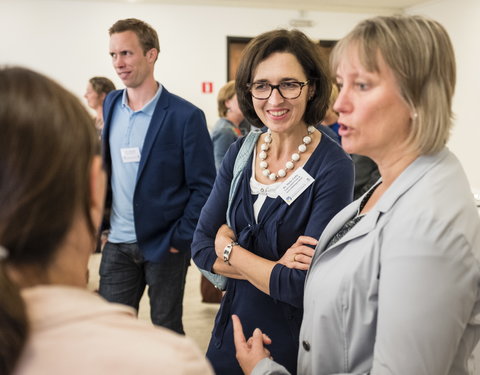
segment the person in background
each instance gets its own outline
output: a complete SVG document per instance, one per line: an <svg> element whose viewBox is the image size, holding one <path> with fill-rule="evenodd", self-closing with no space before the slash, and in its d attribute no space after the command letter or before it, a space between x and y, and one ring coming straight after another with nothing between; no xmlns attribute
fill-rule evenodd
<svg viewBox="0 0 480 375"><path fill-rule="evenodd" d="M239 107L237 97L235 90L235 81L231 80L220 89L217 97L218 113L220 118L214 126L211 136L213 144L215 161L215 166L217 170L219 169L224 156L231 144L235 142L242 134L240 127L240 125L244 120L244 116Z"/></svg>
<svg viewBox="0 0 480 375"><path fill-rule="evenodd" d="M330 61L341 91L333 108L338 112L342 144L346 152L370 156L379 166L381 179L363 198L356 201L337 214L324 231L315 251L306 280L297 372L302 375L333 374L366 374L471 375L469 360L480 336L480 219L462 166L446 146L452 124L452 101L456 78L454 50L446 30L436 21L420 16L392 16L367 19L356 26L333 50ZM251 340L245 342L239 318L234 316L237 356L246 374L288 374L287 369L274 362L282 359L271 355L262 346L270 341L257 329Z"/></svg>
<svg viewBox="0 0 480 375"><path fill-rule="evenodd" d="M328 127L331 130L337 135L339 142L341 139L339 133L339 129L338 118L338 114L334 111L333 107L337 97L338 97L338 88L334 83L331 89L331 93L329 99L329 105L325 115L322 121L321 120L321 125Z"/></svg>
<svg viewBox="0 0 480 375"><path fill-rule="evenodd" d="M350 154L355 168L355 174L354 197L355 200L362 196L377 182L380 177L380 174L376 163L370 158L364 155ZM338 122L338 114L333 107L339 93L337 85L332 85L332 90L329 102L329 109L328 109L324 119L321 124L323 129L327 128L334 132L337 137L335 138L341 145L341 137L338 133L340 125Z"/></svg>
<svg viewBox="0 0 480 375"><path fill-rule="evenodd" d="M103 103L106 96L111 91L115 90L115 86L111 80L105 77L92 77L88 82L84 97L87 101L88 106L97 112L94 120L94 124L100 139L104 125L103 116ZM97 244L96 253L100 253L108 238L109 229L109 222L110 214L109 209L106 209L104 213L104 217L101 228L101 235Z"/></svg>
<svg viewBox="0 0 480 375"><path fill-rule="evenodd" d="M93 77L88 81L86 91L84 96L87 101L88 106L93 109L96 113L95 122L95 126L97 130L99 136L101 136L102 129L104 124L103 119L103 102L107 94L112 91L115 90L115 86L112 81L105 77Z"/></svg>
<svg viewBox="0 0 480 375"><path fill-rule="evenodd" d="M151 26L140 20L131 18L117 21L109 30L110 38L109 48L113 67L127 88L109 93L104 103L104 113L105 125L103 135L104 158L111 192L111 209L109 238L102 252L99 293L108 300L138 308L140 300L147 285L153 323L184 334L182 319L185 279L190 260L190 248L194 230L201 210L211 190L216 174L211 141L203 112L192 104L170 92L154 78L154 67L160 49L157 33Z"/></svg>
<svg viewBox="0 0 480 375"><path fill-rule="evenodd" d="M357 154L350 154L351 157L354 164L355 170L354 200L355 200L361 197L377 182L380 177L380 173L378 167L374 161L370 158L366 156Z"/></svg>
<svg viewBox="0 0 480 375"><path fill-rule="evenodd" d="M96 294L87 290L86 274L89 257L95 247L105 196L106 178L100 153L100 145L89 113L75 96L45 76L23 68L0 68L0 124L2 134L0 144L0 374L7 375L68 374L73 375L189 374L194 375L212 374L211 367L191 340L160 327L155 327L138 320L133 309L117 304L110 304Z"/></svg>
<svg viewBox="0 0 480 375"><path fill-rule="evenodd" d="M320 57L318 46L300 31L274 30L257 36L247 46L237 72L236 91L240 108L250 124L267 131L257 131L253 149L250 153L240 156L248 158L241 174L229 210L230 228L225 223L234 165L244 140L255 133L236 141L226 153L211 194L201 213L192 245L192 259L201 269L227 276L228 282L215 323L207 354L217 374L237 375L242 372L236 359L230 315L234 313L242 317L249 333L257 326L269 332L274 343L270 346L271 354L289 369L295 371L302 311L303 291L306 271L299 259L311 257L316 240L332 217L352 200L353 188L353 166L350 158L337 143L317 130L314 125L319 123L327 109L330 92L330 80L328 71Z"/></svg>
<svg viewBox="0 0 480 375"><path fill-rule="evenodd" d="M251 130L251 124L248 123L248 121L244 120L240 123L239 127L241 131L242 135L244 135L248 134Z"/></svg>
<svg viewBox="0 0 480 375"><path fill-rule="evenodd" d="M235 81L231 80L220 89L217 98L218 111L220 118L215 124L211 135L213 144L216 170L219 170L222 161L230 145L236 141L241 136L247 134L250 130L250 125L245 119L239 107L237 97L235 90ZM201 286L202 302L219 303L222 295L221 291L216 288L202 275L201 278Z"/></svg>

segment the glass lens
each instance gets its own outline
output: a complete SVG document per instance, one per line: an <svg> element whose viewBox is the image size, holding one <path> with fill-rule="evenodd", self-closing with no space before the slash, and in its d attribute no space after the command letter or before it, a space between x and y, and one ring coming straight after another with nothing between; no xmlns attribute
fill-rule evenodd
<svg viewBox="0 0 480 375"><path fill-rule="evenodd" d="M262 99L264 98L268 98L269 97L272 90L271 86L267 83L261 82L257 83L253 83L251 87L251 92L254 97Z"/></svg>
<svg viewBox="0 0 480 375"><path fill-rule="evenodd" d="M300 96L303 87L306 83L299 82L293 81L285 81L287 82L282 82L278 85L272 85L268 83L264 82L255 82L251 85L250 89L252 96L258 99L268 99L272 93L273 89L277 89L282 97L286 99L294 99Z"/></svg>
<svg viewBox="0 0 480 375"><path fill-rule="evenodd" d="M283 97L288 99L291 98L295 98L299 96L300 95L302 86L299 82L284 82L280 83L279 88Z"/></svg>

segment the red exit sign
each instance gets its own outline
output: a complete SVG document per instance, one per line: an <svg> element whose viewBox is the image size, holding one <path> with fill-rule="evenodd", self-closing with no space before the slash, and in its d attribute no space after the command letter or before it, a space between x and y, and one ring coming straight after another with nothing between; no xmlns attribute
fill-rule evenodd
<svg viewBox="0 0 480 375"><path fill-rule="evenodd" d="M202 93L204 93L209 94L213 92L213 82L202 82Z"/></svg>

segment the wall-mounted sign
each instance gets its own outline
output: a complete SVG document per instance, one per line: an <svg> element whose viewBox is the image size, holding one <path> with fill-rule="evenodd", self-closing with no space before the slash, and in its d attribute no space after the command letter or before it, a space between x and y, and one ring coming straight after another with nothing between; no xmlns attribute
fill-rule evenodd
<svg viewBox="0 0 480 375"><path fill-rule="evenodd" d="M213 92L213 82L202 82L202 93L206 93L209 94Z"/></svg>

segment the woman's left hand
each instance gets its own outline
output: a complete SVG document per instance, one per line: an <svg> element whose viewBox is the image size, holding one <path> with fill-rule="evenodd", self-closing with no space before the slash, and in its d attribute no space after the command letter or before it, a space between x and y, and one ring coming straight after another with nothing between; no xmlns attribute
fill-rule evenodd
<svg viewBox="0 0 480 375"><path fill-rule="evenodd" d="M230 243L236 239L235 235L233 231L228 225L224 224L218 229L215 240L215 249L216 253L219 258L223 258L223 251L225 247L226 246Z"/></svg>
<svg viewBox="0 0 480 375"><path fill-rule="evenodd" d="M284 254L281 259L279 259L277 263L281 264L289 268L295 269L306 270L310 267L311 261L314 254L314 249L307 245L315 246L318 242L315 238L307 236L300 236L297 240Z"/></svg>

